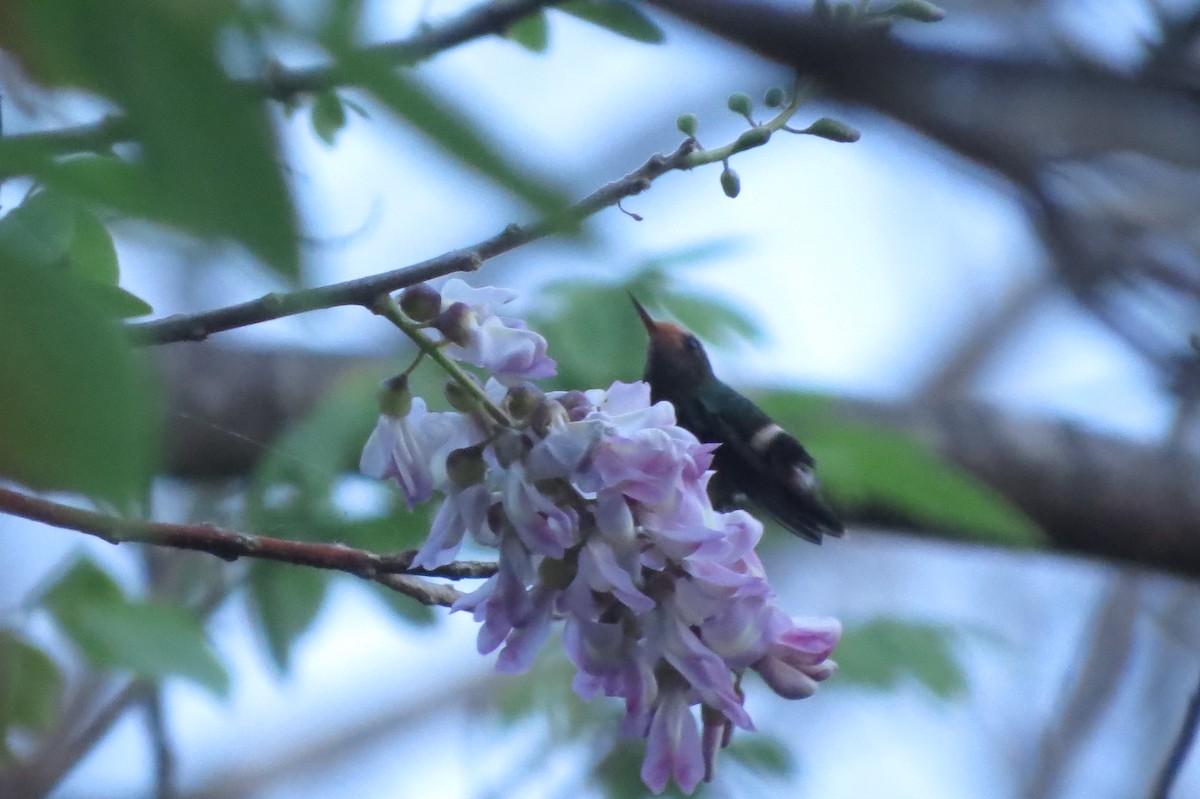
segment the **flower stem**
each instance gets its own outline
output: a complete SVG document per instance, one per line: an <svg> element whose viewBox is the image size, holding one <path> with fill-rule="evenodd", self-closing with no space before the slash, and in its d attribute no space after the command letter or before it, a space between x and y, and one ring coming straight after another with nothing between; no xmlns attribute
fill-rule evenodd
<svg viewBox="0 0 1200 799"><path fill-rule="evenodd" d="M772 134L786 128L786 124L804 104L816 94L816 87L812 81L797 82L791 100L773 118L742 133L735 141L718 148L694 151L686 156L684 168L690 169L707 164L725 161L734 154L761 146L766 143Z"/></svg>
<svg viewBox="0 0 1200 799"><path fill-rule="evenodd" d="M390 294L381 294L370 306L374 312L390 321L414 342L422 353L434 361L477 402L492 420L504 427L514 427L513 422L506 413L489 399L478 384L460 367L442 352L439 342L434 341L424 334L419 323L409 319Z"/></svg>

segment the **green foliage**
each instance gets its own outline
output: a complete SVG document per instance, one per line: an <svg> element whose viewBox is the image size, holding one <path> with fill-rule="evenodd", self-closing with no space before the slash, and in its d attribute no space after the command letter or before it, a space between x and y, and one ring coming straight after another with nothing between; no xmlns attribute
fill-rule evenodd
<svg viewBox="0 0 1200 799"><path fill-rule="evenodd" d="M549 42L549 33L546 15L543 9L538 10L522 18L508 28L505 32L506 37L534 53L542 53L547 50Z"/></svg>
<svg viewBox="0 0 1200 799"><path fill-rule="evenodd" d="M254 562L249 573L249 591L259 627L264 635L268 650L274 663L281 672L286 672L289 666L292 647L298 638L311 627L325 600L330 575L320 570L265 562Z"/></svg>
<svg viewBox="0 0 1200 799"><path fill-rule="evenodd" d="M846 629L835 653L839 668L833 684L854 683L881 690L896 690L906 678L916 680L934 694L945 699L959 698L965 693L967 685L966 676L953 651L955 632L947 626L915 623L881 617L856 627Z"/></svg>
<svg viewBox="0 0 1200 799"><path fill-rule="evenodd" d="M796 763L791 751L779 740L768 736L739 734L735 736L728 747L723 751L722 756L730 758L755 771L770 775L785 776L796 771Z"/></svg>
<svg viewBox="0 0 1200 799"><path fill-rule="evenodd" d="M1043 537L1035 524L1007 502L1003 496L944 459L917 440L895 430L846 419L836 413L832 397L791 392L772 392L755 396L757 401L773 418L803 441L818 459L818 472L826 489L837 504L850 507L880 509L923 526L936 528L965 539L1018 547L1040 546Z"/></svg>
<svg viewBox="0 0 1200 799"><path fill-rule="evenodd" d="M282 436L258 466L246 496L247 525L257 533L297 540L334 541L375 552L394 552L417 547L429 529L430 509L426 505L409 512L397 492L387 485L388 503L373 516L348 518L337 502L336 493L345 473L357 471L358 458L378 415L377 396L381 374L366 372L347 376L306 417ZM257 562L250 567L249 582L254 617L274 663L283 672L289 667L291 647L311 626L323 604L331 575L300 567ZM378 596L407 621L426 624L438 618L430 609L382 587ZM421 386L422 393L428 393L429 386Z"/></svg>
<svg viewBox="0 0 1200 799"><path fill-rule="evenodd" d="M151 393L124 335L104 316L83 284L96 282L80 279L60 269L31 264L0 252L0 394L5 399L0 408L0 474L36 488L77 491L124 505L144 491L152 471L156 442Z"/></svg>
<svg viewBox="0 0 1200 799"><path fill-rule="evenodd" d="M560 210L568 203L566 193L550 186L548 181L529 177L530 169L513 163L490 144L479 132L480 126L426 90L415 79L398 74L388 60L347 47L335 53L340 71L346 81L371 92L380 103L454 158L512 192L541 212L548 215Z"/></svg>
<svg viewBox="0 0 1200 799"><path fill-rule="evenodd" d="M158 601L129 600L112 578L88 560L81 559L46 591L42 601L61 628L89 662L98 667L130 672L137 677L154 680L177 676L188 679L219 694L227 693L229 680L223 665L209 645L202 625L196 617L181 607Z"/></svg>
<svg viewBox="0 0 1200 799"><path fill-rule="evenodd" d="M64 271L77 280L75 284L102 314L120 318L143 315L153 310L147 303L118 287L119 269L116 251L107 228L86 205L59 190L41 190L27 196L23 202L0 219L0 254L38 268L52 268Z"/></svg>
<svg viewBox="0 0 1200 799"><path fill-rule="evenodd" d="M338 93L332 89L316 94L313 100L311 114L311 124L314 132L325 144L330 145L334 143L337 133L345 126L347 119L346 109Z"/></svg>
<svg viewBox="0 0 1200 799"><path fill-rule="evenodd" d="M556 7L560 10L617 34L638 42L653 44L661 43L665 38L662 30L633 4L622 0L572 0Z"/></svg>
<svg viewBox="0 0 1200 799"><path fill-rule="evenodd" d="M57 718L63 685L62 675L53 660L39 648L8 631L0 631L0 762L4 760L6 732L17 729L45 732Z"/></svg>
<svg viewBox="0 0 1200 799"><path fill-rule="evenodd" d="M261 102L226 76L217 58L219 36L232 4L226 1L202 4L148 3L137 0L25 0L6 9L8 25L0 33L0 45L18 57L32 76L50 86L77 86L110 99L126 114L124 124L139 144L139 159L123 163L103 181L82 181L70 165L18 144L0 148L0 168L7 174L29 173L50 187L68 188L90 201L202 235L237 240L285 276L296 276L298 269L296 225L275 149L274 135Z"/></svg>
<svg viewBox="0 0 1200 799"><path fill-rule="evenodd" d="M650 308L658 303L707 342L723 345L740 340L758 340L762 334L755 321L725 300L682 289L679 270L727 255L736 246L727 240L702 244L643 262L627 279L615 283L581 280L564 280L548 286L542 294L545 300L531 316L531 325L546 336L559 366L558 386L569 388L585 388L609 385L615 379L630 381L641 378L647 336L630 303L631 293Z"/></svg>

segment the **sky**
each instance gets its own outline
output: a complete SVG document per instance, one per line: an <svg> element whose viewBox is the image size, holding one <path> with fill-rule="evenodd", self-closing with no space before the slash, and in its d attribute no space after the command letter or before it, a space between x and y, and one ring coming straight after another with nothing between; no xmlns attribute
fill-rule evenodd
<svg viewBox="0 0 1200 799"><path fill-rule="evenodd" d="M937 364L952 336L1041 270L1043 257L1013 194L974 166L950 161L917 135L861 111L817 103L810 116L834 115L864 131L857 145L783 136L735 161L744 191L735 201L721 194L717 168L668 176L625 204L642 222L610 209L594 219L595 246L538 243L489 264L479 278L512 280L534 304L539 283L564 275L613 275L644 258L708 241L737 241L730 255L688 272L690 281L726 294L762 322L767 342L715 353L717 371L734 384L787 383L824 391L896 399L911 395ZM1113 570L1103 565L1044 555L1004 553L853 531L849 540L804 553L799 570L784 570L777 587L789 607L859 622L887 614L955 626L971 690L962 701L939 700L912 682L888 694L835 686L804 702L762 707L761 714L790 738L802 738L800 792L821 797L877 795L883 778L890 797L1009 797L1061 701L1099 600L1112 588ZM446 684L487 685L488 660L475 656L471 620L454 616L431 632L402 628L361 589L345 584L299 647L294 673L281 680L270 670L237 602L215 618L213 636L236 676L233 698L222 703L183 683L168 691L183 784L194 786L284 755L296 738L315 741L360 715L379 716L379 730L331 772L291 765L292 782L262 787L254 796L326 795L480 797L522 753L521 735L480 735L471 712L441 696ZM787 75L746 56L671 28L665 48L633 44L555 13L549 53L535 56L506 41L486 40L442 55L422 70L432 88L459 99L491 136L582 195L677 144L676 115L697 113L702 143L724 144L744 125L723 107L730 91L760 95ZM292 178L314 245L308 255L312 281L329 282L395 268L492 235L526 213L384 115L353 117L332 150L313 137L303 114L281 121ZM1150 375L1113 337L1057 294L1038 304L974 389L979 397L1025 412L1068 416L1082 423L1148 441L1161 437L1172 411ZM232 255L184 306L177 291L192 282L182 268L164 273L160 254L139 235L117 238L129 286L164 314L250 298L275 287L261 271ZM358 308L312 314L227 335L252 347L294 343L346 351L389 346L388 332ZM1119 774L1154 761L1159 740L1137 735L1132 703L1104 719L1065 796L1095 796ZM126 796L138 788L148 757L137 719L125 721L62 786L56 797ZM1137 635L1153 636L1174 602L1196 600L1194 589L1145 574L1126 592L1148 614ZM366 39L390 40L410 31L418 4L370 3ZM573 761L567 756L539 771L521 795L536 796L572 780ZM76 537L58 532L39 538L36 564L77 545ZM1127 676L1135 684L1162 664L1137 662ZM1192 766L1184 783L1200 792L1200 770ZM453 2L434 2L435 15L454 11ZM1196 638L1187 630L1171 633L1181 644ZM97 547L101 557L116 565L112 548Z"/></svg>

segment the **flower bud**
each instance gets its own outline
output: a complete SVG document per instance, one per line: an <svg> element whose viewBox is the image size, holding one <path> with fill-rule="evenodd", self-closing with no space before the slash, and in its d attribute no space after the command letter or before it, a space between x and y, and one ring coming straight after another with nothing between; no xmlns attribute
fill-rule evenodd
<svg viewBox="0 0 1200 799"><path fill-rule="evenodd" d="M742 116L749 116L751 112L752 108L751 98L745 93L741 92L737 92L730 95L727 102L728 109Z"/></svg>
<svg viewBox="0 0 1200 799"><path fill-rule="evenodd" d="M730 198L736 198L740 192L740 179L736 172L731 169L726 167L721 174L720 179L721 186L726 196Z"/></svg>
<svg viewBox="0 0 1200 799"><path fill-rule="evenodd" d="M592 403L584 392L577 390L571 390L556 398L556 400L566 412L570 421L579 421L585 418L593 408Z"/></svg>
<svg viewBox="0 0 1200 799"><path fill-rule="evenodd" d="M472 314L469 306L462 302L455 302L435 316L431 322L432 326L440 332L448 340L455 344L465 347L469 345L471 337L469 322Z"/></svg>
<svg viewBox="0 0 1200 799"><path fill-rule="evenodd" d="M945 10L925 0L901 0L888 9L886 13L920 22L930 23L940 21L945 18Z"/></svg>
<svg viewBox="0 0 1200 799"><path fill-rule="evenodd" d="M405 314L415 321L423 323L431 320L440 313L442 301L439 292L424 283L409 287L403 291L399 300L400 305Z"/></svg>
<svg viewBox="0 0 1200 799"><path fill-rule="evenodd" d="M507 468L513 464L523 460L530 449L530 445L524 435L516 431L506 429L499 434L492 446L498 461L503 468Z"/></svg>
<svg viewBox="0 0 1200 799"><path fill-rule="evenodd" d="M483 445L476 445L452 450L447 457L446 463L447 475L455 486L459 488L465 488L482 482L486 472L486 464L483 457Z"/></svg>
<svg viewBox="0 0 1200 799"><path fill-rule="evenodd" d="M509 413L514 419L523 420L530 417L543 401L545 395L541 390L529 383L525 383L509 389L506 398L506 406Z"/></svg>
<svg viewBox="0 0 1200 799"><path fill-rule="evenodd" d="M748 149L766 144L769 140L771 136L771 130L764 126L757 126L741 133L736 141L736 147L739 149Z"/></svg>
<svg viewBox="0 0 1200 799"><path fill-rule="evenodd" d="M765 105L770 108L778 108L784 104L786 97L784 89L778 86L773 86L766 91L764 98Z"/></svg>
<svg viewBox="0 0 1200 799"><path fill-rule="evenodd" d="M695 137L698 126L698 122L697 118L694 114L689 113L679 116L676 123L677 127L681 132L690 137Z"/></svg>
<svg viewBox="0 0 1200 799"><path fill-rule="evenodd" d="M559 402L550 400L539 403L530 416L530 425L539 437L544 437L552 430L566 424L571 420L566 410Z"/></svg>
<svg viewBox="0 0 1200 799"><path fill-rule="evenodd" d="M412 404L412 394L408 387L408 377L404 374L400 374L386 380L382 383L377 395L378 406L381 414L393 418L403 418L409 414Z"/></svg>
<svg viewBox="0 0 1200 799"><path fill-rule="evenodd" d="M858 141L861 135L858 130L837 120L826 117L822 117L801 132L823 138L831 141L843 143L850 143Z"/></svg>
<svg viewBox="0 0 1200 799"><path fill-rule="evenodd" d="M470 413L478 411L480 406L479 399L456 380L448 380L444 388L444 394L451 407L461 412ZM473 374L466 373L469 380L479 386L479 381Z"/></svg>

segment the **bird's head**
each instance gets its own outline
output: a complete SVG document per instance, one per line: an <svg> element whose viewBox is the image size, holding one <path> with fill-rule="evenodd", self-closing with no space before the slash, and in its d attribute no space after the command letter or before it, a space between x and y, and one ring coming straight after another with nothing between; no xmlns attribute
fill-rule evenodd
<svg viewBox="0 0 1200 799"><path fill-rule="evenodd" d="M655 321L636 298L630 295L631 300L649 336L645 380L650 383L656 395L668 399L693 392L712 376L712 369L703 346L696 336L676 323Z"/></svg>

